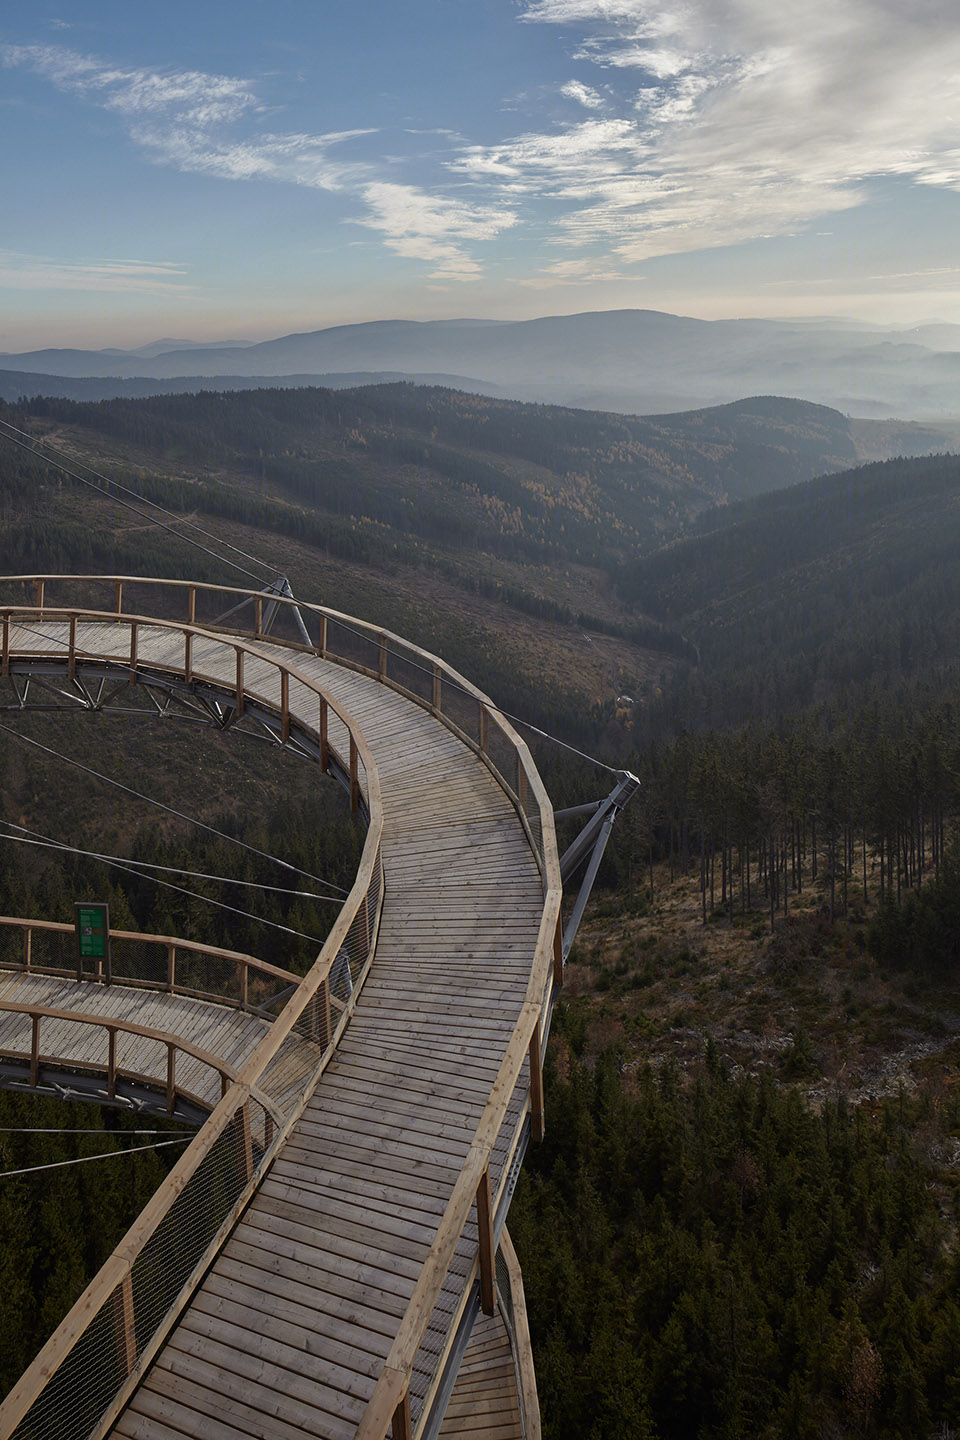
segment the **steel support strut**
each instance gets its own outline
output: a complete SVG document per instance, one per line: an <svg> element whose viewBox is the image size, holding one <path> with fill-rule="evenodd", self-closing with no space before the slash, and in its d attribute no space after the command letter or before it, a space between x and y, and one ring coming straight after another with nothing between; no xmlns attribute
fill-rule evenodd
<svg viewBox="0 0 960 1440"><path fill-rule="evenodd" d="M629 771L619 771L616 786L604 800L554 813L556 819L581 814L589 814L590 818L560 860L561 879L565 889L568 881L583 863L587 865L571 915L563 935L562 956L565 963L571 949L605 849L616 817L640 787L640 780Z"/></svg>
<svg viewBox="0 0 960 1440"><path fill-rule="evenodd" d="M274 622L282 600L295 602L286 607L291 616L303 642L308 645L312 644L299 608L296 603L289 581L285 575L278 575L277 579L266 586L262 592L262 597L265 602L260 632L265 636L269 634ZM213 623L218 626L251 603L251 598L249 597L218 616Z"/></svg>

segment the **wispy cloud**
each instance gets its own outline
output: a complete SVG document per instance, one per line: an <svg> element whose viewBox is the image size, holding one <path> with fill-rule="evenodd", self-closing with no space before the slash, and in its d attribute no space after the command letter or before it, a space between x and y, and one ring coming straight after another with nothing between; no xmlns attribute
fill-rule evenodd
<svg viewBox="0 0 960 1440"><path fill-rule="evenodd" d="M545 266L539 274L529 276L520 282L524 287L535 289L550 289L566 286L596 285L602 283L623 281L630 277L602 259L580 258L555 262Z"/></svg>
<svg viewBox="0 0 960 1440"><path fill-rule="evenodd" d="M50 290L130 292L164 295L188 292L195 287L186 284L186 267L174 263L110 258L88 263L75 263L51 257L0 251L0 284L7 288L19 290Z"/></svg>
<svg viewBox="0 0 960 1440"><path fill-rule="evenodd" d="M604 184L621 176L648 153L648 147L634 122L626 118L584 120L552 133L527 133L497 145L465 147L459 157L450 163L453 168L473 178L488 176L498 177L515 192L541 192L546 184L560 189L558 193L569 193L570 186L583 184L600 189Z"/></svg>
<svg viewBox="0 0 960 1440"><path fill-rule="evenodd" d="M632 116L629 129L593 133L594 155L574 143L566 168L560 161L564 139L589 139L578 126L467 151L461 162L475 173L506 174L514 188L546 191L585 203L567 208L556 223L569 244L611 245L624 262L787 232L815 218L859 204L876 177L900 176L921 184L960 189L960 158L954 118L960 105L960 29L954 0L795 0L790 6L755 0L535 0L520 13L522 22L565 27L573 57L617 78L621 116Z"/></svg>
<svg viewBox="0 0 960 1440"><path fill-rule="evenodd" d="M380 166L343 155L350 141L375 133L368 129L353 129L320 134L264 132L259 125L267 110L251 80L199 72L120 68L61 47L51 46L0 46L3 65L27 67L61 89L123 116L129 136L156 163L236 181L264 181L338 192L356 203L356 220L381 234L386 247L399 257L428 263L432 276L446 280L476 279L482 270L467 248L473 242L487 240L516 223L516 215L502 204L471 203L458 196L432 195L419 186L389 183L380 177L391 168L386 156ZM426 133L458 141L453 132L439 126Z"/></svg>
<svg viewBox="0 0 960 1440"><path fill-rule="evenodd" d="M567 97L576 101L587 109L597 109L602 107L603 103L602 96L595 90L578 81L571 81L561 87L561 93Z"/></svg>
<svg viewBox="0 0 960 1440"><path fill-rule="evenodd" d="M42 76L62 90L74 92L126 116L164 116L180 124L204 129L238 119L244 112L262 109L250 81L195 71L158 71L147 69L124 69L58 46L23 46L3 45L0 52L5 67L23 66Z"/></svg>
<svg viewBox="0 0 960 1440"><path fill-rule="evenodd" d="M340 190L354 183L366 173L367 167L353 162L338 160L330 153L338 144L371 132L364 130L343 131L322 135L294 134L265 134L249 139L234 141L211 134L208 130L179 124L163 127L141 124L131 127L131 137L162 163L172 165L183 171L205 173L232 180L263 180L279 183L290 183L332 191Z"/></svg>
<svg viewBox="0 0 960 1440"><path fill-rule="evenodd" d="M945 267L930 267L911 271L897 272L891 272L869 275L864 278L869 281L888 281L908 279L937 278L948 276L960 275L960 267L952 266Z"/></svg>
<svg viewBox="0 0 960 1440"><path fill-rule="evenodd" d="M393 183L376 182L367 186L363 192L369 213L362 223L382 233L389 248L401 257L429 261L433 278L448 280L475 279L481 274L481 267L465 247L464 242L489 240L516 223L516 214L507 208L481 207L458 200L429 195L416 187Z"/></svg>

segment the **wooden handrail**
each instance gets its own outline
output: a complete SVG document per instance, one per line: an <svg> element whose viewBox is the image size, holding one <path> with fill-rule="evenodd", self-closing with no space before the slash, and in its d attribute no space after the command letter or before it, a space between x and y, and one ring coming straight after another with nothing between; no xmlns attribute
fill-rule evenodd
<svg viewBox="0 0 960 1440"><path fill-rule="evenodd" d="M525 742L487 696L449 664L392 631L333 609L279 595L271 595L271 604L296 608L319 618L321 637L317 647L271 635L269 643L295 651L313 651L336 660L329 647L329 621L337 622L354 631L361 631L370 642L377 665L363 668L343 656L341 663L380 679L380 658L388 659L388 647L393 646L420 665L432 683L436 664L444 681L480 703L480 726L484 730L491 719L521 756L526 782L542 820L550 819L543 827L545 856L544 893L560 883L558 857L552 823L552 807ZM171 591L220 596L225 606L238 599L262 606L262 592L240 587L209 584L160 577L59 574L42 576L26 575L0 577L0 584L35 586L42 605L47 584L102 584L114 587L114 604L108 615L112 621L122 614L120 607L124 585L152 586ZM425 709L433 710L433 693L427 701L386 676L383 682L403 692ZM509 778L490 766L520 807ZM215 623L199 627L210 633L243 634L238 630L219 631ZM38 610L37 604L0 608L0 613L8 609ZM438 717L453 730L458 729L441 710ZM250 634L264 639L260 621ZM465 737L480 752L480 744Z"/></svg>
<svg viewBox="0 0 960 1440"><path fill-rule="evenodd" d="M302 976L243 952L238 952L183 938L136 931L119 930L111 927L109 933L111 941L129 941L174 948L196 955L233 962L241 971L252 969L272 979L280 980L287 984L299 984ZM0 927L19 928L25 931L37 930L62 934L75 934L75 925L29 917L0 916ZM39 973L54 971L75 974L75 967L37 967L30 965ZM0 969L26 969L25 964L14 965L0 957ZM223 1001L230 998L211 991L210 998ZM118 977L114 966L114 980L140 979L138 977Z"/></svg>
<svg viewBox="0 0 960 1440"><path fill-rule="evenodd" d="M339 623L369 638L375 663L367 668L344 656L340 662L390 685L433 713L481 757L513 802L541 871L544 908L525 1001L463 1167L388 1357L357 1432L358 1440L384 1440L395 1420L409 1424L409 1382L417 1352L484 1175L488 1173L491 1154L537 1030L545 1021L554 985L561 983L554 958L562 889L551 805L527 746L511 724L479 689L436 657L391 632L330 609L278 597L270 597L318 616L321 626L320 652L324 658L338 659L330 644L329 622ZM255 591L141 577L109 577L120 605L123 584L153 585L189 589L195 599L197 591L252 600L256 612L256 637L262 637L262 597ZM441 708L445 683L478 702L478 740L466 735ZM430 700L411 692L389 676L389 648L391 644L425 671L430 680ZM498 728L516 758L516 775L504 776L490 756L490 724ZM323 975L318 973L319 959L301 989L312 998L328 975L336 950L329 950L330 960ZM44 576L44 584L104 582L105 576ZM287 1015L289 1005L245 1068L263 1062L261 1052ZM271 644L295 651L315 651L301 643L271 637ZM336 931L344 940L353 918L343 927L343 911L320 957L326 954ZM528 807L538 813L541 839L538 845L530 827ZM171 624L174 629L198 628L208 634L218 633L215 626L193 627ZM171 623L126 616L134 625ZM542 1123L542 1100L535 1095L537 1129ZM4 577L10 583L37 582L37 577ZM290 666L290 674L316 690L309 680ZM5 623L7 614L24 607L0 607ZM269 658L258 648L254 649L259 659ZM296 1022L288 1021L284 1033Z"/></svg>
<svg viewBox="0 0 960 1440"><path fill-rule="evenodd" d="M0 1000L0 1013L24 1014L33 1022L30 1058L32 1074L42 1060L52 1064L74 1064L86 1069L112 1071L109 1055L106 1067L97 1061L66 1056L40 1055L38 1021L44 1019L102 1027L110 1035L120 1032L161 1043L205 1064L219 1075L234 1084L240 1076L235 1066L174 1033L136 1024L118 1017L105 1017L92 1012ZM277 1121L283 1118L276 1105L265 1096L258 1093L257 1098ZM16 1058L27 1052L7 1049L2 1052L10 1058ZM165 1088L165 1081L158 1076L156 1082L158 1087Z"/></svg>
<svg viewBox="0 0 960 1440"><path fill-rule="evenodd" d="M500 1241L500 1251L509 1276L512 1294L513 1322L515 1349L514 1355L520 1393L522 1414L525 1422L525 1440L541 1440L541 1421L523 1283L519 1261L508 1231L504 1226Z"/></svg>
<svg viewBox="0 0 960 1440"><path fill-rule="evenodd" d="M87 1287L60 1326L0 1406L0 1429L11 1434L97 1315L126 1281L138 1256L241 1108L259 1095L259 1083L305 1009L324 983L347 941L354 921L377 881L377 902L383 894L380 848L383 824L379 778L373 757L357 724L343 707L294 665L282 666L253 645L197 627L189 627L142 616L126 616L133 634L141 625L183 632L188 629L270 662L317 696L317 719L322 707L332 709L344 726L363 768L367 791L368 828L355 881L315 962L211 1115L115 1251ZM297 1101L279 1124L258 1168L223 1221L188 1282L167 1313L166 1322L171 1324L192 1284L219 1248L249 1197L263 1165L270 1163L311 1094L324 1062L319 1065ZM360 976L361 982L372 959L379 917L379 902L369 929L369 947ZM140 1362L147 1363L166 1332L163 1324L141 1351ZM328 1058L348 1019L352 1006L347 1006L325 1050ZM116 623L116 613L80 611L81 618ZM82 652L78 659L117 664L116 656L94 656ZM193 677L228 690L221 677L200 677L194 668ZM141 653L137 661L139 675L152 669ZM22 607L3 607L4 617L16 614ZM277 714L277 707L257 696L258 702ZM115 576L118 595L125 581Z"/></svg>

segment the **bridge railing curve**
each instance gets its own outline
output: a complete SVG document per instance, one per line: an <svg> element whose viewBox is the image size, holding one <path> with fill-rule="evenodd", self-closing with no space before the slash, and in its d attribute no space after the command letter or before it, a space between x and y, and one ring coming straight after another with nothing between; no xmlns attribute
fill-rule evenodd
<svg viewBox="0 0 960 1440"><path fill-rule="evenodd" d="M187 616L183 630L196 626L284 646L294 653L302 649L367 674L431 711L485 763L516 807L541 875L544 903L526 996L467 1157L393 1345L357 1433L358 1440L413 1440L422 1433L456 1327L478 1278L485 1310L495 1305L495 1223L515 1175L513 1163L525 1132L539 1138L544 1127L542 1053L555 992L562 982L560 911L562 888L552 808L525 741L486 696L448 664L392 632L327 608L238 588L139 577L67 576L9 576L0 582L39 619L50 614L52 596L61 614L112 589L111 616L118 625L130 620L132 596L141 617L151 608ZM454 1256L464 1237L475 1249L475 1260L451 1297L443 1292ZM292 623L277 634L277 618L295 613L308 634L309 645ZM3 669L7 670L6 625L4 620ZM219 1108L197 1139L212 1130ZM32 1431L14 1433L14 1440L27 1440ZM0 617L8 612L0 599Z"/></svg>
<svg viewBox="0 0 960 1440"><path fill-rule="evenodd" d="M301 982L302 976L254 956L173 936L109 928L112 983L213 1002L273 1019L280 999ZM77 977L75 925L32 918L0 916L0 969L42 976L73 978ZM85 977L95 984L105 982L102 963L98 972Z"/></svg>
<svg viewBox="0 0 960 1440"><path fill-rule="evenodd" d="M17 1440L82 1440L104 1432L157 1349L289 1132L344 1030L373 958L383 892L383 874L380 847L383 820L377 769L361 732L348 713L297 668L295 655L277 667L281 703L273 703L283 733L299 727L312 752L338 765L363 795L369 820L357 876L318 957L200 1131L128 1233L0 1407L0 1434ZM131 673L150 664L136 650L141 626L179 631L183 639L181 681L224 688L223 675L205 674L194 665L193 640L207 633L200 626L126 615L119 622L129 630L122 661L114 653L98 656L76 644L77 627L86 619L98 624L113 617L75 607L71 612L5 607L2 620L2 673L16 666L18 656L36 656L36 644L17 648L18 623L25 614L43 622L44 648L50 636L49 620L67 629L56 653L71 674L88 664L114 665ZM318 1045L318 1063L308 1083L291 1099L282 1047L293 1033ZM233 685L226 690L240 708L244 702L243 659L265 658L242 639L222 638L237 660ZM289 712L289 695L294 684L313 692L317 726L306 726ZM337 755L326 723L335 716L349 742L347 755ZM286 1097L281 1123L277 1123L277 1096ZM270 699L257 696L257 703L269 707Z"/></svg>
<svg viewBox="0 0 960 1440"><path fill-rule="evenodd" d="M51 1066L96 1071L105 1077L108 1097L116 1096L117 1081L131 1078L148 1085L164 1087L167 1113L173 1114L178 1100L185 1100L196 1109L209 1112L213 1107L204 1097L186 1090L177 1080L177 1060L180 1055L199 1062L219 1079L221 1100L238 1076L238 1071L230 1063L179 1035L118 1017L106 1018L101 1015L70 1009L0 1000L0 1013L20 1017L30 1022L31 1035L28 1053L23 1054L18 1050L0 1049L0 1057L23 1059L30 1084L36 1087L42 1066ZM132 1071L117 1059L117 1036L134 1037L154 1042L166 1052L165 1078ZM58 1051L68 1051L70 1037L77 1029L94 1028L103 1031L105 1039L103 1059L99 1061L87 1056L77 1063L75 1057L43 1052L43 1021L52 1021L60 1039L55 1043ZM255 1097L274 1121L282 1122L283 1117L275 1104L256 1089Z"/></svg>

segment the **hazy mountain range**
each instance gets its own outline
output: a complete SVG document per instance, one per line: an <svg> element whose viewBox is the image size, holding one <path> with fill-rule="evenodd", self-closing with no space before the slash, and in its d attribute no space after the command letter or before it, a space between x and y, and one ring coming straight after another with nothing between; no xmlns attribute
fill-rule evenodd
<svg viewBox="0 0 960 1440"><path fill-rule="evenodd" d="M225 388L240 381L278 384L357 383L365 379L402 377L516 399L630 413L653 413L723 404L757 393L790 395L864 417L932 418L956 415L960 407L960 325L931 324L907 330L865 326L843 321L703 320L652 311L622 310L509 322L470 319L423 322L396 320L334 327L258 343L197 344L180 340L158 341L134 351L45 350L0 356L4 394L43 375L45 392L56 382L66 394L66 380L89 379L175 381L178 389ZM97 395L131 393L124 385L101 386Z"/></svg>

